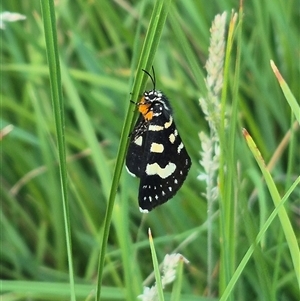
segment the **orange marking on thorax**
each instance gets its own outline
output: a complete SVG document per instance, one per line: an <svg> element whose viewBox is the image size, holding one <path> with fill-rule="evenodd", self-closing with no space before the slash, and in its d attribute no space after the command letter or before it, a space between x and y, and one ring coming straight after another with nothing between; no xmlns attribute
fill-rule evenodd
<svg viewBox="0 0 300 301"><path fill-rule="evenodd" d="M145 103L144 99L144 95L141 100L138 104L138 108L140 113L142 114L146 121L148 121L152 119L153 117L153 111L149 111L151 104L147 103Z"/></svg>

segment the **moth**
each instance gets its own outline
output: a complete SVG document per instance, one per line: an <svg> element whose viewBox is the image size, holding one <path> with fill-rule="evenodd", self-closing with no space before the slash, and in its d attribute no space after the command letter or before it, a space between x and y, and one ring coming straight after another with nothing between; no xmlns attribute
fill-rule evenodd
<svg viewBox="0 0 300 301"><path fill-rule="evenodd" d="M150 78L153 84L153 89L149 91L145 91L137 105L140 115L130 136L130 142L126 159L126 167L128 172L132 175L140 178L139 192L138 199L141 212L147 213L157 206L166 202L174 196L183 184L191 167L191 160L182 141L174 121L171 107L169 101L163 92L155 89L155 74L153 69L153 77L144 68L143 70Z"/></svg>

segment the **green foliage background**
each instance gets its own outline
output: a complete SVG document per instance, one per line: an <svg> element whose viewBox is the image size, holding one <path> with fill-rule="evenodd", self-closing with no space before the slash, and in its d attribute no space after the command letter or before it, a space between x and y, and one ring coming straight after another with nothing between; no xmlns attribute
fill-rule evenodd
<svg viewBox="0 0 300 301"><path fill-rule="evenodd" d="M7 24L5 30L1 32L1 129L12 124L14 129L1 139L1 271L3 300L22 300L30 297L34 300L69 300L69 277L53 114L40 3L36 1L13 1L2 2L1 11L19 12L27 16L27 20ZM153 7L154 1L77 1L56 1L57 32L61 67L65 118L65 133L69 181L69 201L73 259L77 298L84 301L95 288L99 252L102 241L104 215L123 124L129 105L137 63ZM206 187L196 179L202 169L199 164L201 145L197 133L209 129L197 101L204 94L205 62L208 56L210 26L215 15L224 11L238 10L238 1L173 1L154 61L158 87L170 98L177 126L193 161L192 167L184 186L172 200L147 215L140 214L137 203L138 181L123 170L113 213L103 277L103 300L130 300L143 292L143 285L153 285L153 277L142 283L153 270L147 232L151 228L159 262L168 253L181 252L191 263L184 267L181 300L217 300L222 290L218 279L220 244L224 243L219 229L218 204L215 204L216 216L214 224L214 284L212 296L206 296L207 244L207 205L202 193ZM296 98L300 100L299 71L299 2L295 0L261 1L245 1L244 8L238 102L239 110L236 132L236 149L233 160L238 166L236 194L233 201L236 211L234 234L236 241L233 257L237 266L253 241L260 228L274 209L274 205L256 164L242 137L241 128L245 126L256 142L267 163L278 149L282 151L275 156L276 163L271 173L282 196L299 174L299 132L297 128L286 145L279 144L294 122L288 105L270 67L270 58L274 61ZM299 290L291 258L279 221L275 218L237 282L231 300L298 300ZM299 228L299 186L284 204L296 233ZM229 113L233 88L235 53L233 49L229 74L228 109ZM136 32L139 27L140 32L137 40Z"/></svg>

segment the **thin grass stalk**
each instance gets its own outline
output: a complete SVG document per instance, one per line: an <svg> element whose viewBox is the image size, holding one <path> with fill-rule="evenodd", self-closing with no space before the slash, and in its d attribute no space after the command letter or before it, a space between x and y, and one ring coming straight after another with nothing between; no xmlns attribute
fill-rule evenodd
<svg viewBox="0 0 300 301"><path fill-rule="evenodd" d="M176 271L177 276L172 290L171 299L173 301L180 301L181 299L181 293L183 282L183 274L184 260L180 260Z"/></svg>
<svg viewBox="0 0 300 301"><path fill-rule="evenodd" d="M237 231L238 227L237 222L237 202L237 197L235 196L239 195L237 188L239 187L237 171L237 161L236 146L237 128L238 102L239 98L238 96L240 80L241 47L242 39L242 28L243 12L243 8L241 5L238 15L234 13L229 26L236 27L237 17L239 17L238 23L234 33L237 33L237 39L236 53L233 90L232 93L232 100L230 117L228 126L229 128L229 148L228 165L232 168L228 168L229 180L233 186L232 193L227 196L231 198L231 209L228 217L229 221L228 226L228 233L230 238L229 251L231 255L231 275L236 267L236 247Z"/></svg>
<svg viewBox="0 0 300 301"><path fill-rule="evenodd" d="M148 233L150 246L152 259L154 270L155 277L156 283L156 291L158 298L159 301L164 301L163 288L162 281L160 273L159 266L156 253L152 235L151 230L149 227Z"/></svg>
<svg viewBox="0 0 300 301"><path fill-rule="evenodd" d="M226 50L224 68L224 84L222 89L221 104L221 118L220 128L218 129L220 141L220 147L221 151L220 158L219 186L220 190L220 234L222 242L220 246L220 268L219 291L222 293L230 279L234 269L234 247L232 231L235 223L234 219L235 213L235 209L232 202L234 199L234 186L232 181L233 177L232 170L237 165L232 162L232 154L228 151L231 148L230 141L227 140L226 125L225 121L229 82L231 54L234 34L235 32L236 14L231 16L226 46Z"/></svg>
<svg viewBox="0 0 300 301"><path fill-rule="evenodd" d="M65 139L64 126L65 128L63 103L61 77L57 41L56 24L54 4L53 0L41 0L41 5L45 32L46 52L48 61L50 81L51 96L54 114L56 133L58 151L59 167L59 171L61 184L62 200L63 209L65 226L65 230L67 250L69 273L71 300L76 301L72 253L72 247L70 225L70 219L67 188L67 171L66 160Z"/></svg>

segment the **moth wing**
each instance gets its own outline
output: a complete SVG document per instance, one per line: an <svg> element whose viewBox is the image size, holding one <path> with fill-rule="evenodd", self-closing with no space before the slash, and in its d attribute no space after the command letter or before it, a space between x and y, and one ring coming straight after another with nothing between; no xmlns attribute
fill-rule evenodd
<svg viewBox="0 0 300 301"><path fill-rule="evenodd" d="M143 159L146 164L142 164L143 167L139 170L140 174L139 201L140 210L144 212L150 211L157 206L167 201L174 196L182 185L186 178L191 165L191 160L183 144L172 117L166 118L163 123L165 125L163 129L155 131L150 130L152 125L157 125L157 121L155 119L151 120L144 143L144 155L147 154L147 157ZM160 116L160 122L163 120Z"/></svg>
<svg viewBox="0 0 300 301"><path fill-rule="evenodd" d="M131 134L131 138L127 153L126 160L126 167L128 172L132 175L140 178L143 173L143 170L146 163L147 158L147 154L145 150L145 144L147 137L147 125L143 117L140 116L134 128L134 130Z"/></svg>

